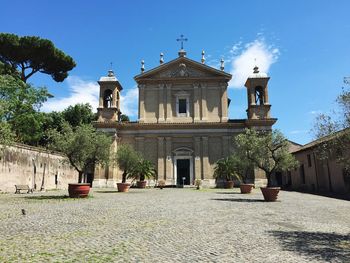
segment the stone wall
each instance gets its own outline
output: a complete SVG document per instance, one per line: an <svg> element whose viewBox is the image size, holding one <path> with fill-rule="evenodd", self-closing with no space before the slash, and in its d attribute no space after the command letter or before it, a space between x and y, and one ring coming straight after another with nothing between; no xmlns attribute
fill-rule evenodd
<svg viewBox="0 0 350 263"><path fill-rule="evenodd" d="M66 162L64 156L58 153L50 153L40 148L17 144L17 145L6 148L0 155L0 191L7 192L14 192L16 183L17 184L27 185L35 190L40 190L44 179L43 188L47 190L52 189L64 189L68 188L68 183L76 183L78 180L78 172Z"/></svg>

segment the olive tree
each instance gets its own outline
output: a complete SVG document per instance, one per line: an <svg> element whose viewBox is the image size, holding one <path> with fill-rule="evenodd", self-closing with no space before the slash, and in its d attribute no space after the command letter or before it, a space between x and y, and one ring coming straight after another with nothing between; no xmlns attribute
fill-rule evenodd
<svg viewBox="0 0 350 263"><path fill-rule="evenodd" d="M86 124L78 126L74 129L67 123L65 123L60 132L56 130L52 130L50 134L51 144L51 148L59 151L65 154L70 164L78 171L79 175L78 183L86 182L87 178L86 176L89 169L93 169L95 165L105 165L109 162L110 154L111 139L104 133L96 131L92 125Z"/></svg>
<svg viewBox="0 0 350 263"><path fill-rule="evenodd" d="M288 141L279 130L269 131L258 131L251 129L246 129L245 132L235 137L235 141L237 153L244 159L248 160L254 167L258 167L265 172L268 183L268 187L272 187L272 175L276 172L289 170L297 167L298 163L295 159L293 155L288 152L289 148Z"/></svg>

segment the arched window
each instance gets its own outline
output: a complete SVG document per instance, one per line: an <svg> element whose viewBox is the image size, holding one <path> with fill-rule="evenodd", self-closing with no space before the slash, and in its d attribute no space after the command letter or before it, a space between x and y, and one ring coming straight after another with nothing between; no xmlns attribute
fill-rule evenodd
<svg viewBox="0 0 350 263"><path fill-rule="evenodd" d="M112 105L113 95L111 94L113 94L112 90L108 89L106 91L105 89L103 100L103 107L106 108L110 108Z"/></svg>
<svg viewBox="0 0 350 263"><path fill-rule="evenodd" d="M264 105L264 91L263 87L259 86L258 85L255 89L255 101L256 105Z"/></svg>

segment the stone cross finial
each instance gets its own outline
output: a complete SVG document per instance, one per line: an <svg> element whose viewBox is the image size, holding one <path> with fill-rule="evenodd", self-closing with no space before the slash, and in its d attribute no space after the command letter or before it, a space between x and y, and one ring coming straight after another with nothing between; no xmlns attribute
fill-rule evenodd
<svg viewBox="0 0 350 263"><path fill-rule="evenodd" d="M145 69L144 62L145 64L144 60L141 60L141 72L142 74L145 70Z"/></svg>
<svg viewBox="0 0 350 263"><path fill-rule="evenodd" d="M160 64L163 64L164 62L164 54L162 53L160 53Z"/></svg>
<svg viewBox="0 0 350 263"><path fill-rule="evenodd" d="M224 70L224 60L222 57L220 62L221 64L220 68L223 72Z"/></svg>
<svg viewBox="0 0 350 263"><path fill-rule="evenodd" d="M188 39L183 37L185 36L182 34L181 33L180 38L177 39L177 41L181 41L181 50L183 50L183 43L184 41L188 41Z"/></svg>
<svg viewBox="0 0 350 263"><path fill-rule="evenodd" d="M201 60L202 64L205 64L205 52L206 51L202 50L202 56Z"/></svg>

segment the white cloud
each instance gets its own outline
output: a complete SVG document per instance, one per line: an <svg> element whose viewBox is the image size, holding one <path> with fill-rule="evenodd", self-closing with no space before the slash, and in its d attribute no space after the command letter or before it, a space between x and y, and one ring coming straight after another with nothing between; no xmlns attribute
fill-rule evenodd
<svg viewBox="0 0 350 263"><path fill-rule="evenodd" d="M301 134L309 132L306 130L294 130L289 132L291 133L289 134Z"/></svg>
<svg viewBox="0 0 350 263"><path fill-rule="evenodd" d="M49 99L43 106L42 110L46 112L57 111L61 111L71 105L73 106L79 103L90 103L94 111L95 111L98 106L99 86L96 81L88 81L84 80L77 76L68 76L67 81L69 88L69 92L68 96Z"/></svg>
<svg viewBox="0 0 350 263"><path fill-rule="evenodd" d="M268 73L271 65L277 61L279 54L279 49L272 46L268 46L263 38L261 38L247 44L242 49L242 43L240 42L232 47L230 51L231 56L228 61L232 60L231 65L231 69L230 73L234 76L233 77L229 84L229 87L238 88L243 88L245 82L247 78L253 71L254 66L257 65L259 68L260 72ZM241 51L239 54L239 50Z"/></svg>
<svg viewBox="0 0 350 263"><path fill-rule="evenodd" d="M99 86L96 81L84 80L77 76L69 76L67 79L69 90L69 94L65 97L59 97L50 99L46 102L44 104L42 108L43 112L59 111L63 110L69 106L73 106L79 103L89 103L92 107L94 112L98 106L99 90ZM128 116L133 119L137 118L138 106L138 91L137 87L134 87L130 89L124 89L121 93L121 111Z"/></svg>
<svg viewBox="0 0 350 263"><path fill-rule="evenodd" d="M320 110L313 110L308 112L310 113L308 114L317 115L322 113L322 111Z"/></svg>
<svg viewBox="0 0 350 263"><path fill-rule="evenodd" d="M127 90L123 90L121 93L121 109L122 113L127 115L131 118L134 119L136 119L131 117L136 117L137 119L138 111L138 89L137 87L133 87L133 88Z"/></svg>

